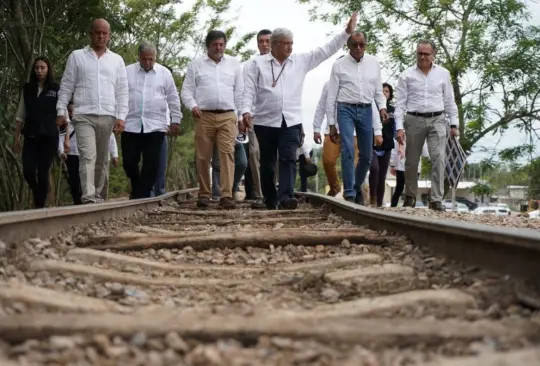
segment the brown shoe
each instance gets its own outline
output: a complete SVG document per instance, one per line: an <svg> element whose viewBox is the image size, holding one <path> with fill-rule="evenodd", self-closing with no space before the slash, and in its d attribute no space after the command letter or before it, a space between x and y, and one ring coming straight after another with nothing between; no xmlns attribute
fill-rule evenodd
<svg viewBox="0 0 540 366"><path fill-rule="evenodd" d="M370 196L370 206L375 207L377 206L377 197L375 196Z"/></svg>
<svg viewBox="0 0 540 366"><path fill-rule="evenodd" d="M236 204L232 198L230 197L222 197L219 202L219 206L225 209L234 209L236 208Z"/></svg>

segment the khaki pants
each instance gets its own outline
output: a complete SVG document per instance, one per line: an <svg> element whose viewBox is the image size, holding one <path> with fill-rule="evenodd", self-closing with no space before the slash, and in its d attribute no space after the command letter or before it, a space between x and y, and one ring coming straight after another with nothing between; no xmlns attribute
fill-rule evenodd
<svg viewBox="0 0 540 366"><path fill-rule="evenodd" d="M251 170L253 183L253 192L254 198L259 199L263 197L262 192L260 180L260 150L258 141L255 133L252 129L248 130L249 143L249 165Z"/></svg>
<svg viewBox="0 0 540 366"><path fill-rule="evenodd" d="M331 140L329 135L325 135L323 143L323 149L322 153L323 167L325 171L330 189L330 193L336 194L341 191L341 184L338 177L336 166L338 158L340 154L340 142L334 143ZM354 160L355 167L358 161L359 154L357 144L357 140L355 137L354 142L355 153Z"/></svg>
<svg viewBox="0 0 540 366"><path fill-rule="evenodd" d="M79 156L79 168L82 192L82 202L99 202L104 199L101 195L108 172L108 161L110 137L115 123L115 117L111 116L85 115L74 115L72 121L76 134Z"/></svg>
<svg viewBox="0 0 540 366"><path fill-rule="evenodd" d="M445 118L444 114L435 117L427 118L419 117L405 114L404 125L406 135L405 186L405 195L411 197L417 198L418 176L418 167L423 146L426 140L432 165L431 180L431 202L441 202L444 194L444 173L446 158L447 130Z"/></svg>
<svg viewBox="0 0 540 366"><path fill-rule="evenodd" d="M103 186L103 188L100 195L103 200L107 200L108 199L109 181L110 168L109 167L109 160L107 163L107 173L105 177L105 182Z"/></svg>
<svg viewBox="0 0 540 366"><path fill-rule="evenodd" d="M232 197L232 190L234 175L234 147L237 128L236 129L237 118L235 112L217 113L212 113L204 110L201 118L196 119L195 136L196 156L196 160L199 188L199 197L211 198L211 182L210 169L214 146L216 143L218 148L220 164L220 186L221 198Z"/></svg>

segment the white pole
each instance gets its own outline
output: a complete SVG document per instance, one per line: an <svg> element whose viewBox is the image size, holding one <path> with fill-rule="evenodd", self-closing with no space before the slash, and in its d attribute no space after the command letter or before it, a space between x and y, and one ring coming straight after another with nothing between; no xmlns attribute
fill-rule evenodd
<svg viewBox="0 0 540 366"><path fill-rule="evenodd" d="M456 188L454 187L451 188L452 202L452 211L457 211L456 200L455 202L456 196Z"/></svg>

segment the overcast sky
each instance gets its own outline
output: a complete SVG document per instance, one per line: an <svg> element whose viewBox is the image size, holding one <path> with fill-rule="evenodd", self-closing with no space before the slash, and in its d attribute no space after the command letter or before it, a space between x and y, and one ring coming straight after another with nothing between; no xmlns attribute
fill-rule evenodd
<svg viewBox="0 0 540 366"><path fill-rule="evenodd" d="M327 34L334 34L344 29L347 19L343 19L343 26L336 26L323 22L310 22L308 11L311 6L299 4L294 0L233 0L232 5L233 13L238 15L236 24L239 34L243 34L264 28L273 29L279 27L289 28L294 34L294 41L293 52L306 52L332 39ZM309 73L306 77L303 92L303 114L306 137L312 141L312 126L315 109L323 86L329 76L334 60L344 53L340 50L338 53ZM498 149L509 147L525 142L526 136L516 131L507 132L504 139L497 144L499 139L495 137L486 137L478 145ZM531 2L531 7L534 15L533 24L540 25L540 6L538 2ZM490 155L483 153L473 153L469 161L478 161ZM383 69L383 81L389 81L392 85L396 84L396 79L389 79L389 73ZM256 41L252 40L250 48L256 49ZM182 5L186 6L192 2L188 0Z"/></svg>

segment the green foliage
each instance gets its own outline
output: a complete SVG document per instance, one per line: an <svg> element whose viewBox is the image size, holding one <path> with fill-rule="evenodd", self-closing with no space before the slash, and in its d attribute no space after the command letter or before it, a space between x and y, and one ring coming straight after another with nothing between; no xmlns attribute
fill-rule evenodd
<svg viewBox="0 0 540 366"><path fill-rule="evenodd" d="M236 18L229 14L231 0L196 0L186 12L179 12L176 5L183 3L179 0L5 0L0 3L0 127L0 211L26 208L30 207L28 190L24 182L20 160L10 149L15 124L14 117L22 86L28 77L33 59L39 55L45 55L52 61L59 81L67 58L71 51L88 45L88 31L91 21L96 18L105 18L111 25L111 39L110 48L124 57L125 63L129 64L137 61L137 45L142 39L156 44L158 61L174 69L173 76L180 91L184 71L189 61L204 51L204 37L210 29L221 29L229 36L227 53L245 60L254 53L246 47L255 33L239 35L234 25ZM183 111L182 135L176 138L169 137L169 163L167 171L167 189L185 188L196 184L194 163L193 122L189 111ZM60 164L57 160L52 170L50 204L61 204L72 203ZM129 184L121 165L122 154L120 148L120 166L116 168L111 167L109 185L109 197L128 196ZM120 147L122 139L117 138Z"/></svg>
<svg viewBox="0 0 540 366"><path fill-rule="evenodd" d="M468 152L485 136L492 134L502 134L512 125L526 133L533 134L532 125L540 120L540 27L525 24L531 15L524 0L415 0L411 1L393 0L298 0L302 3L312 4L312 18L339 24L354 11L361 9L359 27L368 33L371 47L386 56L387 62L385 66L396 75L415 62L414 54L416 42L422 38L433 39L438 46L437 61L450 71L459 115L462 147ZM318 5L332 5L336 11L332 13L318 11Z"/></svg>

